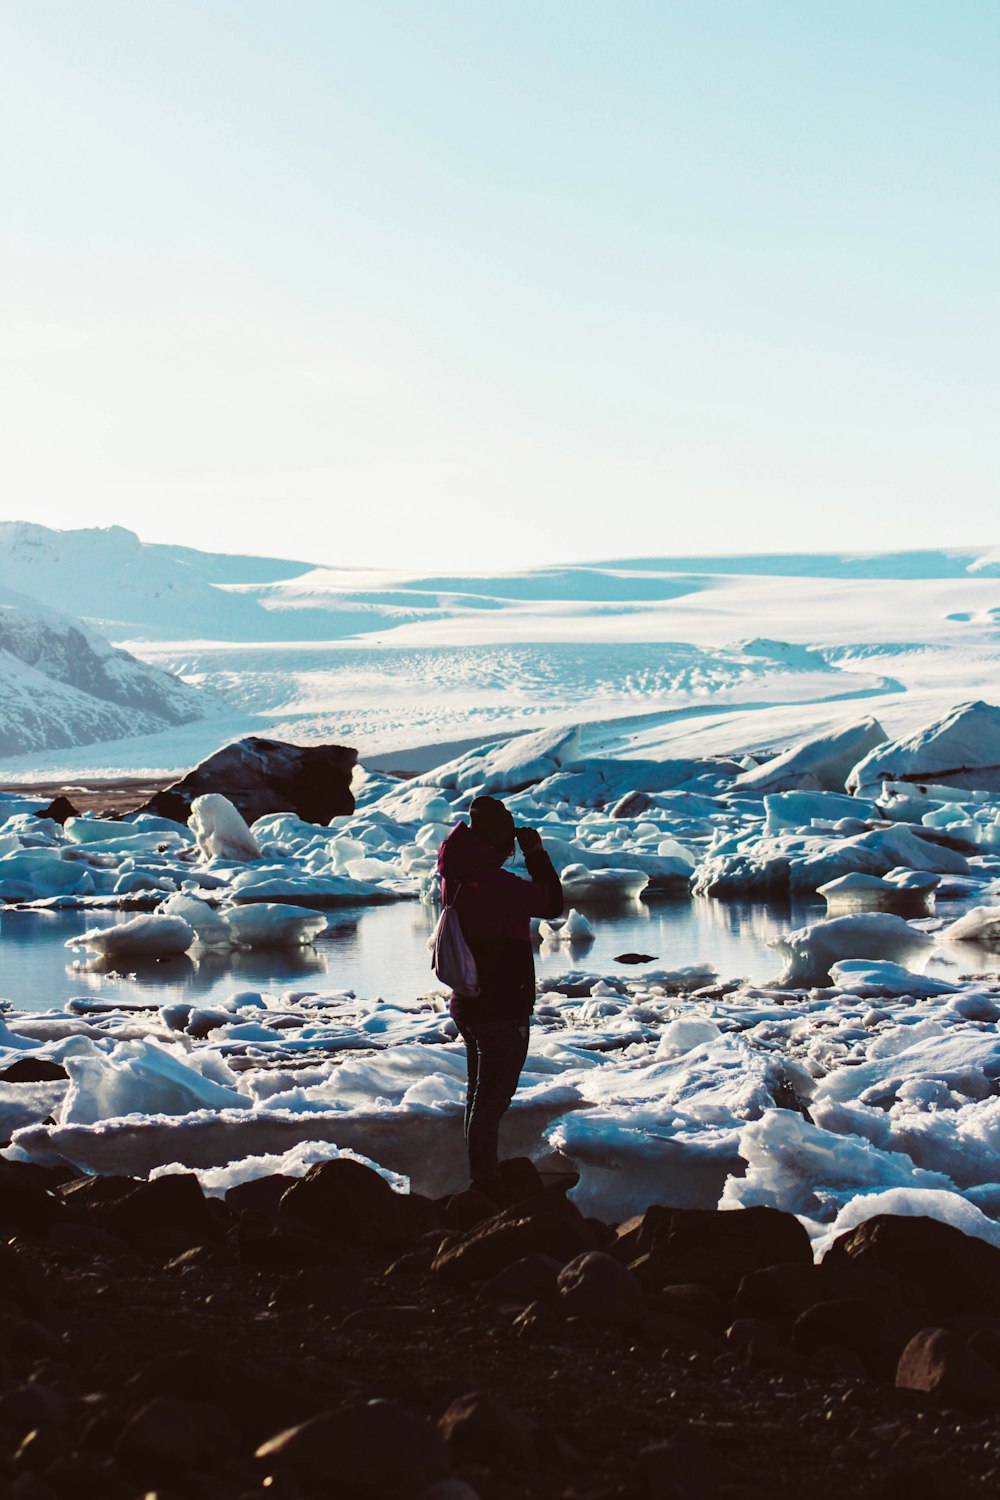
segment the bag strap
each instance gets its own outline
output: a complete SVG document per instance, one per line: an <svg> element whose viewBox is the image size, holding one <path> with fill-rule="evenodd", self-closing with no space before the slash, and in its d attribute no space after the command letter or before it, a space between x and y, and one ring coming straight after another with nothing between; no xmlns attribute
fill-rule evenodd
<svg viewBox="0 0 1000 1500"><path fill-rule="evenodd" d="M446 903L445 909L450 910L455 908L456 903L464 882L459 882L451 901Z"/></svg>

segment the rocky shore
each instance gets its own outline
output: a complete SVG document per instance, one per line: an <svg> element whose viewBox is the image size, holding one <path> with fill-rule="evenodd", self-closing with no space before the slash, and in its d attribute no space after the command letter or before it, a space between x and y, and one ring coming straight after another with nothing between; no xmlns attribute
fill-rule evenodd
<svg viewBox="0 0 1000 1500"><path fill-rule="evenodd" d="M28 1500L99 1496L104 1500L241 1500L249 1496L337 1500L758 1500L775 1495L902 1500L967 1500L1000 1492L1000 1251L932 1219L875 1217L840 1238L818 1266L797 1218L766 1207L719 1213L654 1206L620 1226L585 1218L566 1196L567 1180L546 1182L526 1160L506 1163L506 1207L467 1191L440 1201L396 1193L381 1176L350 1160L323 1162L302 1178L263 1177L208 1199L193 1175L169 1175L150 1182L5 1162L0 1167L0 1376L0 1496Z"/></svg>

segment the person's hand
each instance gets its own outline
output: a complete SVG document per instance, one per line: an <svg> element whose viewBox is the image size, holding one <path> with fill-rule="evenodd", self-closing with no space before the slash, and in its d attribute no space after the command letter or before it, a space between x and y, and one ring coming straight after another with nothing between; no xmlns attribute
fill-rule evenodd
<svg viewBox="0 0 1000 1500"><path fill-rule="evenodd" d="M537 830L531 827L522 826L515 829L515 836L522 853L526 856L542 847L542 840Z"/></svg>

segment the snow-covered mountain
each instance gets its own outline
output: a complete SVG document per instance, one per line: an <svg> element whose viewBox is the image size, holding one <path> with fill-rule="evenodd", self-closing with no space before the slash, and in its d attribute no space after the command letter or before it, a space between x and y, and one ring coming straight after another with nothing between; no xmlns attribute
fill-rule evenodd
<svg viewBox="0 0 1000 1500"><path fill-rule="evenodd" d="M896 735L966 699L995 701L1000 652L1000 548L987 546L879 553L637 558L513 571L445 573L332 567L272 558L204 553L190 547L146 544L124 528L59 532L17 521L0 525L0 584L75 614L145 662L212 692L222 714L157 734L106 728L115 697L99 691L101 752L51 752L8 755L5 774L176 772L217 749L224 739L254 733L307 744L325 740L356 745L368 764L390 755L392 766L436 764L442 744L468 743L552 724L583 724L588 745L621 754L758 753L855 718L861 707ZM4 717L25 735L32 715L9 706ZM21 685L25 703L33 704L39 692ZM91 745L92 724L73 739ZM162 713L140 698L140 712Z"/></svg>
<svg viewBox="0 0 1000 1500"><path fill-rule="evenodd" d="M158 732L169 726L193 722L218 706L213 697L158 667L149 665L114 647L89 626L11 590L0 587L0 757L81 745Z"/></svg>

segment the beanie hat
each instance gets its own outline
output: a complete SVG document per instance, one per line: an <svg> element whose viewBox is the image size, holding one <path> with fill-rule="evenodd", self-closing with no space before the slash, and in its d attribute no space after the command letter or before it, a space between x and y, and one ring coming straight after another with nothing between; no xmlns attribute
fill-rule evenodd
<svg viewBox="0 0 1000 1500"><path fill-rule="evenodd" d="M472 801L470 809L470 825L473 833L484 842L502 852L512 849L515 841L515 825L513 817L503 803L489 796L478 796Z"/></svg>

